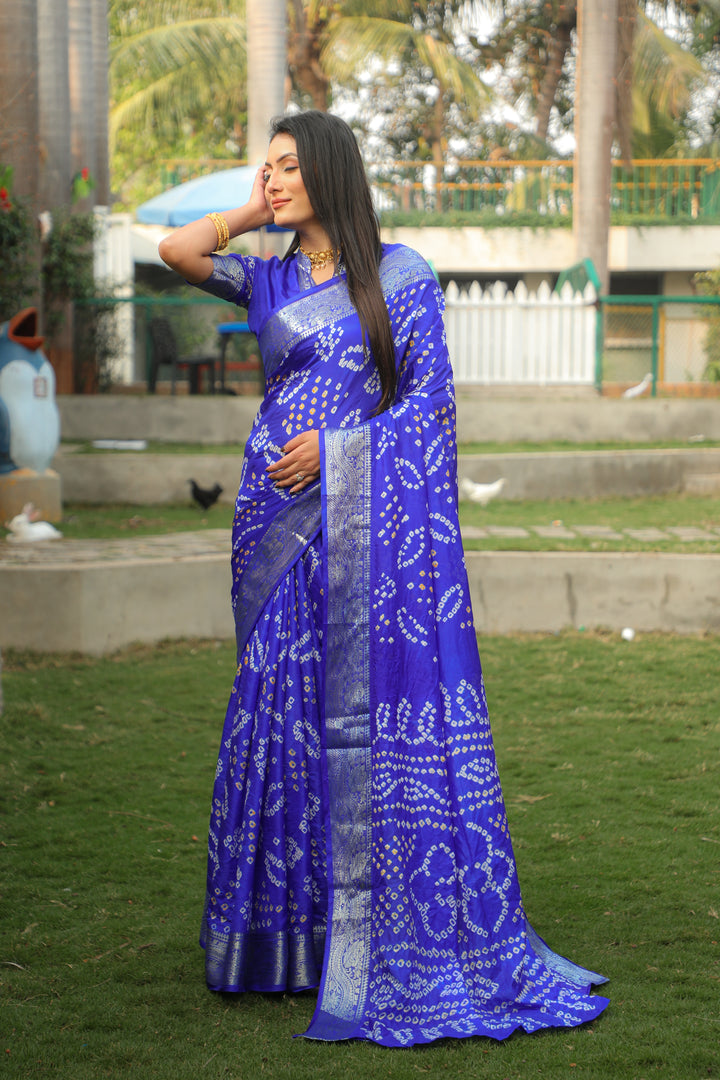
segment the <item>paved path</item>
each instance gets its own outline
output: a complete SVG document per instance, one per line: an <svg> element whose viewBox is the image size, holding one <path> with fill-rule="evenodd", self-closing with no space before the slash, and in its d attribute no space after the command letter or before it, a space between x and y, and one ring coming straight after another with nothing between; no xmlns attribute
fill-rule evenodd
<svg viewBox="0 0 720 1080"><path fill-rule="evenodd" d="M0 565L40 565L47 566L82 565L102 563L119 563L137 560L169 559L175 561L184 561L199 557L228 556L230 547L230 533L225 528L173 533L157 536L126 537L102 540L66 539L36 543L13 543L0 540ZM720 543L720 528L706 529L689 526L616 530L608 526L598 525L573 526L559 524L544 526L462 526L463 539L528 539L534 534L545 539L569 540L573 539L618 540L628 539L655 544L664 541L678 543Z"/></svg>
<svg viewBox="0 0 720 1080"><path fill-rule="evenodd" d="M626 538L638 541L653 542L661 541L690 542L706 541L717 543L720 538L720 528L706 529L690 526L670 526L663 529L652 527L635 529L629 528L617 530L609 526L599 525L567 525L560 523L546 526L528 526L527 528L518 526L462 526L462 536L467 539L504 538L528 538L534 534L543 538L621 540Z"/></svg>
<svg viewBox="0 0 720 1080"><path fill-rule="evenodd" d="M111 563L153 559L170 559L178 561L217 555L228 556L230 548L230 531L225 529L209 529L200 531L172 533L158 536L126 537L115 539L67 539L27 543L0 542L0 563L4 565L74 565L104 562Z"/></svg>

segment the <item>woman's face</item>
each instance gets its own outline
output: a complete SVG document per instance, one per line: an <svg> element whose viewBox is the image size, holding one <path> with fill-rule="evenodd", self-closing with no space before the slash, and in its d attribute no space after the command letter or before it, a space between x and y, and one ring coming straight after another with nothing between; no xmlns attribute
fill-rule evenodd
<svg viewBox="0 0 720 1080"><path fill-rule="evenodd" d="M306 190L299 166L295 139L288 134L282 133L275 136L271 141L265 166L265 196L274 213L275 223L280 226L300 232L306 232L308 228L319 224Z"/></svg>

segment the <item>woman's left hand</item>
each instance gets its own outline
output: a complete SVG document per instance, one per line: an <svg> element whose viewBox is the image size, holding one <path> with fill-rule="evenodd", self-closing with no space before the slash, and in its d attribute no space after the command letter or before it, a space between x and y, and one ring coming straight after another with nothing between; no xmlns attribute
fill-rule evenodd
<svg viewBox="0 0 720 1080"><path fill-rule="evenodd" d="M313 429L302 433L289 440L282 448L284 457L267 467L266 471L277 487L290 488L291 492L301 491L316 480L320 473L319 430Z"/></svg>

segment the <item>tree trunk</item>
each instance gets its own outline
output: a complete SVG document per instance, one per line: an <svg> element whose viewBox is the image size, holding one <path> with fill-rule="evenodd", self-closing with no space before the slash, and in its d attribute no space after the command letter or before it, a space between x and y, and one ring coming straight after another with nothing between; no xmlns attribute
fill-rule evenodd
<svg viewBox="0 0 720 1080"><path fill-rule="evenodd" d="M265 160L270 122L273 117L284 113L287 45L286 40L286 0L247 0L246 10L247 28L247 80L248 114L247 157L250 164L260 164Z"/></svg>
<svg viewBox="0 0 720 1080"><path fill-rule="evenodd" d="M633 103L632 98L633 76L633 50L637 13L637 0L618 0L618 24L616 70L616 132L622 156L628 168L632 157Z"/></svg>
<svg viewBox="0 0 720 1080"><path fill-rule="evenodd" d="M95 186L94 195L94 204L104 206L111 206L109 166L109 137L108 130L109 96L108 71L109 66L108 39L107 0L92 0L92 64L94 95L94 147L93 162L90 167L94 172Z"/></svg>
<svg viewBox="0 0 720 1080"><path fill-rule="evenodd" d="M323 111L327 111L329 101L330 81L320 65L321 37L327 23L327 15L321 8L317 19L312 25L308 23L306 5L300 0L292 0L293 24L289 35L287 51L289 69L297 87L309 95L314 108Z"/></svg>
<svg viewBox="0 0 720 1080"><path fill-rule="evenodd" d="M39 102L40 167L39 190L39 206L42 211L51 211L56 206L70 204L72 175L71 162L68 32L68 17L67 0L38 0Z"/></svg>
<svg viewBox="0 0 720 1080"><path fill-rule="evenodd" d="M556 96L566 56L571 46L572 32L576 24L576 17L574 9L567 20L558 25L556 34L553 38L550 47L549 54L539 93L536 111L536 134L539 139L546 141L547 137L551 112Z"/></svg>
<svg viewBox="0 0 720 1080"><path fill-rule="evenodd" d="M3 43L3 57L0 67L0 165L13 168L13 194L27 201L33 218L38 209L39 167L40 158L38 136L39 119L38 84L37 0L5 0L0 6L0 39ZM31 262L37 266L37 291L30 301L37 307L40 303L39 274L40 251L38 231L29 254Z"/></svg>
<svg viewBox="0 0 720 1080"><path fill-rule="evenodd" d="M600 279L602 291L607 293L609 285L608 256L613 128L615 109L615 83L618 0L580 0L578 7L578 45L575 132L576 143L573 194L573 218L576 260L591 258Z"/></svg>
<svg viewBox="0 0 720 1080"><path fill-rule="evenodd" d="M285 107L285 82L287 70L287 10L285 0L247 0L246 7L247 33L247 90L248 112L247 157L249 164L260 164L266 160L271 118L283 114ZM283 233L269 233L263 228L258 234L258 248L256 253L264 257L281 254L287 246L287 235Z"/></svg>
<svg viewBox="0 0 720 1080"><path fill-rule="evenodd" d="M74 177L87 168L95 181L92 171L95 166L95 88L93 62L92 0L68 0L70 113L72 170ZM84 212L91 210L95 202L91 192L77 200L77 209Z"/></svg>

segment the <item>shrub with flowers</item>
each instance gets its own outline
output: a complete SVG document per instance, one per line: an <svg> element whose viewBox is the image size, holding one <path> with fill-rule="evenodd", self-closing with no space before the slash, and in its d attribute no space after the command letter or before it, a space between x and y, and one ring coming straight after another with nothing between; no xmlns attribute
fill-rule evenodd
<svg viewBox="0 0 720 1080"><path fill-rule="evenodd" d="M24 306L33 293L36 275L33 259L35 249L33 227L31 216L24 202L12 195L12 168L0 166L0 323L4 322Z"/></svg>

